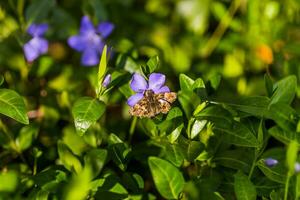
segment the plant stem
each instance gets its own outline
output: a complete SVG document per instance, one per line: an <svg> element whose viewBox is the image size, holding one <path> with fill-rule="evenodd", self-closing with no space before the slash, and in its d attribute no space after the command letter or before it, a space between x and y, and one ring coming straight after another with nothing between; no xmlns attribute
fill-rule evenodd
<svg viewBox="0 0 300 200"><path fill-rule="evenodd" d="M129 140L128 138L129 143L130 143L135 130L136 125L137 121L137 117L133 117L133 119L130 127L129 134Z"/></svg>
<svg viewBox="0 0 300 200"><path fill-rule="evenodd" d="M288 199L288 195L289 183L291 175L289 171L288 173L285 185L285 187L284 200L287 200Z"/></svg>
<svg viewBox="0 0 300 200"><path fill-rule="evenodd" d="M254 171L256 165L257 159L257 153L255 150L255 153L254 160L253 160L251 168L249 173L248 178L250 180Z"/></svg>
<svg viewBox="0 0 300 200"><path fill-rule="evenodd" d="M233 18L233 17L240 5L241 0L233 0L227 12L223 17L212 35L206 44L200 52L202 57L208 57L213 51L215 49L221 38L225 32Z"/></svg>

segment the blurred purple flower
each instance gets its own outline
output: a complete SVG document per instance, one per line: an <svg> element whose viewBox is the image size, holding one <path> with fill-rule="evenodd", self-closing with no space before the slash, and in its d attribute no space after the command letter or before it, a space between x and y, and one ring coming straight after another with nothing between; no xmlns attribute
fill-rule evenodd
<svg viewBox="0 0 300 200"><path fill-rule="evenodd" d="M111 81L111 74L107 74L104 79L102 83L103 88L104 87L107 87Z"/></svg>
<svg viewBox="0 0 300 200"><path fill-rule="evenodd" d="M42 37L44 34L48 29L48 25L46 24L31 24L27 30L27 33L31 35L33 38L24 45L23 48L26 60L29 62L31 62L35 60L36 58L45 53L48 51L48 41Z"/></svg>
<svg viewBox="0 0 300 200"><path fill-rule="evenodd" d="M296 162L294 168L295 172L298 173L300 172L300 163Z"/></svg>
<svg viewBox="0 0 300 200"><path fill-rule="evenodd" d="M132 78L130 85L131 89L137 93L133 95L127 100L127 104L132 107L140 100L142 99L146 90L152 90L155 94L160 93L170 92L170 89L166 86L164 86L165 82L165 75L158 73L154 73L150 74L148 84L147 82L144 78L144 77L137 73L135 73Z"/></svg>
<svg viewBox="0 0 300 200"><path fill-rule="evenodd" d="M272 158L268 158L264 160L266 166L267 165L268 167L272 167L278 164L278 160Z"/></svg>
<svg viewBox="0 0 300 200"><path fill-rule="evenodd" d="M109 22L104 22L100 23L97 27L94 27L88 16L83 16L81 20L80 30L78 35L72 36L68 39L68 43L70 47L71 47L77 51L83 53L81 59L81 61L82 65L87 66L91 66L95 65L99 63L99 57L102 52L103 48L105 44L104 39L110 35L114 28L113 24Z"/></svg>

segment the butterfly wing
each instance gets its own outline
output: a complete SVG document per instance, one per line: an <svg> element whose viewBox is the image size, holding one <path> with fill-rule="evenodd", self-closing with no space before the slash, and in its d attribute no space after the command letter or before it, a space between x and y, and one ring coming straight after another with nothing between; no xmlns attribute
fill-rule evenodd
<svg viewBox="0 0 300 200"><path fill-rule="evenodd" d="M150 111L152 109L149 109L150 105L150 103L148 99L144 97L141 100L132 107L130 108L129 112L132 116L143 117L151 117L150 114L151 114Z"/></svg>
<svg viewBox="0 0 300 200"><path fill-rule="evenodd" d="M157 99L158 104L158 108L159 112L157 114L161 113L160 112L164 114L168 113L171 108L171 103L172 103L176 100L177 96L176 93L172 92L168 92L170 93L164 93L156 94L155 98Z"/></svg>

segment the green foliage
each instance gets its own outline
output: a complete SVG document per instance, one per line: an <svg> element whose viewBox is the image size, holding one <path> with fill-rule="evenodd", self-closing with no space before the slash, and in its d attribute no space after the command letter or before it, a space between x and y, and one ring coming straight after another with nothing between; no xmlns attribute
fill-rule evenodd
<svg viewBox="0 0 300 200"><path fill-rule="evenodd" d="M170 1L166 0L126 1L94 0L73 2L66 0L8 0L0 3L0 199L113 199L205 199L212 200L235 199L259 199L284 200L300 198L299 152L300 142L300 90L298 86L300 78L299 23L300 2L293 0L284 2L271 0L231 1L189 0ZM139 73L147 79L151 73L163 73L166 78L164 85L178 96L168 112L151 118L138 118L129 114L128 98L134 94L130 84L133 73ZM91 59L90 49L78 52L70 47L70 37L84 32L80 20L87 15L95 26L103 44L97 50L97 66L81 67L81 59ZM49 28L43 36L48 42L48 51L32 62L27 62L24 55L24 45L41 38L27 32L29 25L47 23ZM114 29L109 37L103 36L104 29L97 26L103 22L113 22ZM91 34L76 50L87 44L96 42ZM104 86L103 82L106 75L111 75L111 82ZM167 104L167 98L158 101ZM271 158L274 163L266 162Z"/></svg>
<svg viewBox="0 0 300 200"><path fill-rule="evenodd" d="M21 123L25 124L29 124L29 120L26 111L26 109L24 101L20 95L14 91L13 90L5 89L0 89L0 113L7 116L12 118Z"/></svg>
<svg viewBox="0 0 300 200"><path fill-rule="evenodd" d="M178 169L168 162L162 159L155 157L149 157L148 161L149 165L154 181L156 187L162 196L167 199L177 199L184 186L184 179L182 175Z"/></svg>

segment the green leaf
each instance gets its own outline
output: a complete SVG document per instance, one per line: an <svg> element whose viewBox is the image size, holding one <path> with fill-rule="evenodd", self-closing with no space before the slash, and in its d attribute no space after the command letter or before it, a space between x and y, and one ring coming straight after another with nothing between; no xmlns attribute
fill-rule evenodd
<svg viewBox="0 0 300 200"><path fill-rule="evenodd" d="M23 151L30 147L34 139L37 137L39 128L36 126L28 125L30 126L26 126L21 129L19 134L16 140L16 144L19 150L22 151Z"/></svg>
<svg viewBox="0 0 300 200"><path fill-rule="evenodd" d="M14 171L10 171L6 172L1 172L0 175L0 192L11 192L15 191L16 188L18 184L18 174Z"/></svg>
<svg viewBox="0 0 300 200"><path fill-rule="evenodd" d="M159 57L157 55L152 57L147 61L146 66L142 66L141 68L143 72L143 74L147 76L147 75L152 73L153 72L158 68L159 64Z"/></svg>
<svg viewBox="0 0 300 200"><path fill-rule="evenodd" d="M71 151L62 141L58 141L58 151L59 157L62 163L65 167L67 169L70 171L78 173L81 171L82 167L80 162L78 159Z"/></svg>
<svg viewBox="0 0 300 200"><path fill-rule="evenodd" d="M23 99L19 94L12 90L6 89L0 89L0 113L7 116L12 118L17 121L24 124L29 124L29 120L27 115L26 110L25 104Z"/></svg>
<svg viewBox="0 0 300 200"><path fill-rule="evenodd" d="M26 20L29 24L39 22L45 21L43 20L48 17L49 12L55 7L55 1L53 0L34 0L28 7L26 10L25 15Z"/></svg>
<svg viewBox="0 0 300 200"><path fill-rule="evenodd" d="M209 106L207 107L206 107L195 115L196 118L199 119L205 119L219 125L220 126L227 127L231 127L232 123L232 117L231 113L226 110L220 106Z"/></svg>
<svg viewBox="0 0 300 200"><path fill-rule="evenodd" d="M273 83L270 76L267 74L265 74L264 77L265 86L268 97L271 97L273 93Z"/></svg>
<svg viewBox="0 0 300 200"><path fill-rule="evenodd" d="M204 149L204 145L202 143L198 141L194 141L188 140L183 137L179 137L178 142L179 146L180 146L185 157L188 161L194 161L200 154Z"/></svg>
<svg viewBox="0 0 300 200"><path fill-rule="evenodd" d="M276 166L276 169L275 167L271 168L265 165L263 161L262 160L257 163L258 168L264 173L265 177L266 176L271 180L276 182L284 184L286 180L286 176L283 174L284 172Z"/></svg>
<svg viewBox="0 0 300 200"><path fill-rule="evenodd" d="M82 136L86 131L86 130L102 116L105 111L105 104L97 99L94 99L90 97L80 97L75 103L72 109L72 112L74 119L76 129Z"/></svg>
<svg viewBox="0 0 300 200"><path fill-rule="evenodd" d="M166 120L171 120L178 117L182 117L183 114L182 113L181 109L178 107L173 107L168 113L167 118L166 116Z"/></svg>
<svg viewBox="0 0 300 200"><path fill-rule="evenodd" d="M195 138L199 133L203 130L207 123L207 120L195 120L195 121L192 126L190 138L191 139Z"/></svg>
<svg viewBox="0 0 300 200"><path fill-rule="evenodd" d="M259 145L257 140L253 133L244 125L241 123L235 121L234 120L231 128L229 128L219 127L218 124L215 124L214 128L213 126L213 131L216 135L218 137L222 137L223 141L228 143L238 145L236 146L254 147L258 147L258 145Z"/></svg>
<svg viewBox="0 0 300 200"><path fill-rule="evenodd" d="M92 176L93 178L98 176L102 169L106 161L108 153L107 150L103 149L92 149L86 154L84 158L85 162L85 165L89 165L91 167L93 176Z"/></svg>
<svg viewBox="0 0 300 200"><path fill-rule="evenodd" d="M165 146L164 155L165 153L165 158L169 161L174 165L177 167L180 167L182 164L184 160L184 156L180 147L176 144L166 144Z"/></svg>
<svg viewBox="0 0 300 200"><path fill-rule="evenodd" d="M130 149L119 137L114 134L110 134L108 142L109 144L109 149L110 157L115 164L123 171L125 171L127 167L127 163L128 163L131 151L131 147Z"/></svg>
<svg viewBox="0 0 300 200"><path fill-rule="evenodd" d="M256 195L256 190L253 184L252 183L248 178L248 177L241 172L238 172L238 173L234 175L234 189L236 196L237 200L256 200L257 194Z"/></svg>
<svg viewBox="0 0 300 200"><path fill-rule="evenodd" d="M181 132L184 127L184 124L182 123L174 129L168 136L167 134L167 137L170 143L175 143L177 139L180 135Z"/></svg>
<svg viewBox="0 0 300 200"><path fill-rule="evenodd" d="M296 116L298 116L296 111L288 105L283 103L274 103L276 104L271 104L269 108L268 113L266 117L271 119L275 121L279 127L288 132L295 132L297 127L298 117Z"/></svg>
<svg viewBox="0 0 300 200"><path fill-rule="evenodd" d="M144 188L144 181L142 177L138 174L137 173L133 173L125 172L122 177L122 181L126 187L135 193L140 193Z"/></svg>
<svg viewBox="0 0 300 200"><path fill-rule="evenodd" d="M191 92L193 90L193 86L195 81L186 75L185 74L181 74L179 75L180 87L183 92Z"/></svg>
<svg viewBox="0 0 300 200"><path fill-rule="evenodd" d="M256 116L260 117L264 115L267 111L268 106L270 102L270 99L266 97L259 96L255 96L253 97L245 97L238 100L234 103L225 103L228 105L239 111L243 112Z"/></svg>
<svg viewBox="0 0 300 200"><path fill-rule="evenodd" d="M97 96L101 90L102 86L102 81L103 83L104 76L106 72L107 64L107 45L105 45L103 49L101 57L98 68L98 79L96 91L97 93Z"/></svg>
<svg viewBox="0 0 300 200"><path fill-rule="evenodd" d="M167 199L178 199L179 195L182 191L184 186L184 180L183 176L179 170L174 166L167 161L164 160L157 157L149 157L148 162L155 185L157 189L162 196Z"/></svg>
<svg viewBox="0 0 300 200"><path fill-rule="evenodd" d="M257 164L258 168L262 171L267 178L278 183L282 183L284 184L286 180L286 176L287 172L286 164L285 159L286 161L286 150L283 148L273 148L268 150L262 155L262 159L257 162ZM277 160L278 162L278 164L272 167L266 166L263 159L272 158Z"/></svg>
<svg viewBox="0 0 300 200"><path fill-rule="evenodd" d="M285 78L274 84L273 90L274 92L271 98L271 104L274 104L279 102L287 104L290 104L294 98L296 93L297 85L297 80L296 76L292 75Z"/></svg>
<svg viewBox="0 0 300 200"><path fill-rule="evenodd" d="M298 144L300 147L300 134L299 134L296 132L288 132L283 130L277 126L271 127L268 131L273 137L285 144L289 144L292 140L295 140Z"/></svg>
<svg viewBox="0 0 300 200"><path fill-rule="evenodd" d="M239 149L232 150L228 150L219 152L218 154L214 156L213 161L214 161L218 164L226 167L238 170L241 170L246 173L247 172L249 172L251 167L252 162L250 162L254 159L252 155L253 155L253 152L248 151L245 149L237 148Z"/></svg>

